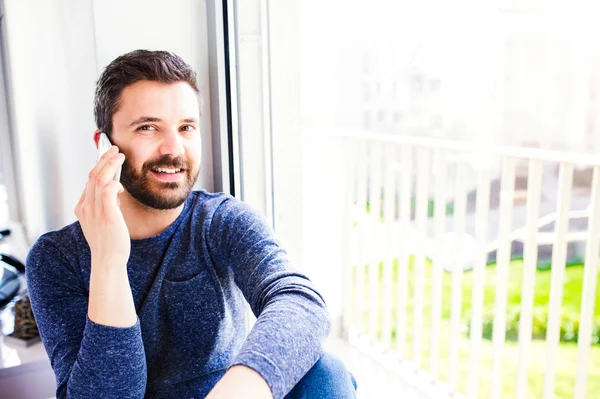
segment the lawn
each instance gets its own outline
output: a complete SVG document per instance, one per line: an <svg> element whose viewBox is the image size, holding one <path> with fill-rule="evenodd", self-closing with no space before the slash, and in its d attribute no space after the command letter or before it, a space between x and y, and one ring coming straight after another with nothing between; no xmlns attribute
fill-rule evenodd
<svg viewBox="0 0 600 399"><path fill-rule="evenodd" d="M530 351L529 380L528 397L541 398L546 361L545 323L550 290L551 270L537 270L534 293L534 336L538 338L533 340ZM583 265L574 265L566 268L565 277L562 318L564 327L562 335L564 339L573 341L577 339L569 332L573 324L567 320L576 320L579 313L582 289ZM556 398L572 398L575 378L574 374L577 355L577 342L560 342L556 367ZM446 381L449 369L450 325L450 311L451 275L443 272L442 320L440 334L440 378ZM514 331L504 345L502 398L514 397L518 359L518 343L510 338ZM432 264L427 262L425 268L425 292L424 323L422 335L423 349L421 355L421 364L428 370L429 358L429 346L431 335ZM508 305L509 321L520 306L522 284L523 262L518 260L511 262L509 273ZM492 341L483 338L480 356L479 397L485 398L489 397L492 357ZM592 346L588 371L587 398L597 397L600 390L600 345L596 344ZM462 333L459 344L458 391L466 392L469 358L469 333ZM496 269L495 265L489 265L485 271L484 312L491 319L495 299ZM412 336L413 280L414 266L411 260L409 264L406 352L408 358L412 359ZM462 289L463 293L461 319L466 331L471 308L472 272L466 272L463 276ZM379 319L381 321L383 272L381 263L379 269L379 293L378 297ZM396 299L398 278L397 264L393 264L391 297ZM366 278L365 283L365 309L369 309L369 296L368 265L364 269ZM595 311L596 326L600 318L600 295L596 295ZM396 300L392 304L392 326L395 326ZM395 331L392 331L392 345L396 346ZM364 326L367 326L368 313L364 312ZM600 275L598 286L600 290Z"/></svg>

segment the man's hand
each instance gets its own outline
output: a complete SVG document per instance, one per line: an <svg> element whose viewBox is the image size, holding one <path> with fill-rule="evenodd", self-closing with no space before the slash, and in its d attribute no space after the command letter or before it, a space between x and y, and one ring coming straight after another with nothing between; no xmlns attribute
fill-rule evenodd
<svg viewBox="0 0 600 399"><path fill-rule="evenodd" d="M125 158L123 154L118 153L118 148L114 146L103 155L89 174L89 179L75 211L91 253L91 263L90 290L88 309L88 316L94 323L117 327L129 327L135 325L137 317L127 273L127 262L130 256L131 242L128 229L118 203L118 194L124 190L122 184L111 179L122 164Z"/></svg>
<svg viewBox="0 0 600 399"><path fill-rule="evenodd" d="M124 191L122 184L111 179L124 161L124 154L118 153L118 147L114 146L102 156L90 172L88 182L76 207L75 212L89 246L93 260L102 262L109 259L118 264L126 263L130 254L130 236L118 203L118 194Z"/></svg>
<svg viewBox="0 0 600 399"><path fill-rule="evenodd" d="M242 398L265 399L273 399L272 393L266 381L254 370L245 366L238 365L229 369L222 378L215 386L205 399L235 399Z"/></svg>

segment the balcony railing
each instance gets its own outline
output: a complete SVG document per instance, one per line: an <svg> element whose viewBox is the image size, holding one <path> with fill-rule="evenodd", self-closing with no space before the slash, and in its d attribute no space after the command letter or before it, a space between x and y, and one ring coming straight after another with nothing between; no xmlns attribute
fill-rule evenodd
<svg viewBox="0 0 600 399"><path fill-rule="evenodd" d="M343 332L350 342L414 385L426 397L533 397L554 398L557 387L557 370L570 370L560 383L568 385L569 397L579 398L592 397L592 379L588 369L599 352L596 310L600 228L600 160L590 155L511 147L489 147L467 143L372 134L344 136L345 172L345 206ZM581 284L574 333L561 330L564 317L563 296L576 283ZM582 263L581 282L566 281L566 266L578 260ZM545 300L536 282L542 272L548 281L549 292ZM514 283L520 279L518 307L514 310ZM565 358L560 349L562 345L575 355ZM545 259L551 270L541 270ZM490 316L485 306L494 308ZM547 318L537 316L547 310Z"/></svg>

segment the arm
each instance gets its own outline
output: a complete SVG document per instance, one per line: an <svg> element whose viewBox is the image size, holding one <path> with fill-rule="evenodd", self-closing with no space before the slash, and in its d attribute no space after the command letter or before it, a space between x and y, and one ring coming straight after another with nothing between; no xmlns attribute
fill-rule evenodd
<svg viewBox="0 0 600 399"><path fill-rule="evenodd" d="M215 212L210 229L209 248L217 264L232 268L236 283L240 288L257 318L256 322L233 365L245 366L254 370L267 382L274 398L282 398L295 385L323 354L322 344L329 331L328 314L323 300L306 276L291 270L286 252L282 249L266 221L248 206L234 199L230 199L223 202Z"/></svg>
<svg viewBox="0 0 600 399"><path fill-rule="evenodd" d="M115 147L103 155L91 172L88 182L75 211L91 253L91 269L89 294L66 257L48 236L41 237L31 250L27 262L27 276L32 306L44 345L57 378L57 397L83 397L124 398L143 397L146 383L146 365L140 327L135 310L126 267L130 251L130 240L128 230L118 205L117 194L123 190L121 184L111 180L116 170L122 163L124 158ZM60 246L76 245L74 252L78 251L77 244L63 239Z"/></svg>
<svg viewBox="0 0 600 399"><path fill-rule="evenodd" d="M95 323L88 316L88 291L72 269L68 261L50 239L43 237L32 248L27 259L27 284L32 306L41 337L56 377L57 389L56 394L57 398L82 398L86 397L126 398L143 397L146 383L146 363L139 322L128 328L117 328Z"/></svg>
<svg viewBox="0 0 600 399"><path fill-rule="evenodd" d="M210 392L206 399L223 399L242 398L265 399L274 399L269 386L263 377L254 370L248 367L240 365L235 365L229 369Z"/></svg>

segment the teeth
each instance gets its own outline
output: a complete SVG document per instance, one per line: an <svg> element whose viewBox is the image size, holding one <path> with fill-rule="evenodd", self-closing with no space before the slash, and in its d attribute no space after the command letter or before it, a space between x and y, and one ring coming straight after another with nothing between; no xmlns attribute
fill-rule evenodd
<svg viewBox="0 0 600 399"><path fill-rule="evenodd" d="M170 174L177 173L181 171L181 169L174 169L158 168L154 169L154 170L160 173L165 173Z"/></svg>

